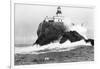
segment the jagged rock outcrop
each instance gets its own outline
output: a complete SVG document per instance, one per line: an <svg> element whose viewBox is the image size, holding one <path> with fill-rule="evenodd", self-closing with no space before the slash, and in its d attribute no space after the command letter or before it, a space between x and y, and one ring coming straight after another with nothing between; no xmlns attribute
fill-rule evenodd
<svg viewBox="0 0 100 69"><path fill-rule="evenodd" d="M83 39L85 40L85 38L77 32L75 31L69 31L67 27L65 26L64 26L63 22L56 22L50 21L52 22L48 22L42 21L44 22L40 23L38 28L37 33L38 38L34 44L39 44L40 46L48 44L55 41L56 40L60 39L59 43L61 44L68 40L71 40L69 41L73 42L79 41Z"/></svg>
<svg viewBox="0 0 100 69"><path fill-rule="evenodd" d="M94 39L86 39L85 41L86 43L90 42L93 47L94 45Z"/></svg>
<svg viewBox="0 0 100 69"><path fill-rule="evenodd" d="M63 22L48 22L42 21L44 22L40 23L37 31L38 38L34 44L38 44L42 46L43 45L51 43L49 42L54 42L54 41L59 39L66 30L67 29L64 25Z"/></svg>
<svg viewBox="0 0 100 69"><path fill-rule="evenodd" d="M66 40L70 40L72 42L81 41L79 40L86 39L77 32L75 31L68 31L70 32L65 32L62 36L61 41L60 39L60 43L64 43Z"/></svg>

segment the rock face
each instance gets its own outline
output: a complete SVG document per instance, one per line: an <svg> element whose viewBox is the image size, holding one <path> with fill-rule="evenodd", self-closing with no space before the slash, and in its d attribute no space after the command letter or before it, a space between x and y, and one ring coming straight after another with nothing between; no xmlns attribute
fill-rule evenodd
<svg viewBox="0 0 100 69"><path fill-rule="evenodd" d="M78 33L79 32L73 31L68 31L70 32L65 32L62 36L61 41L60 39L60 43L63 43L67 40L71 40L69 41L73 42L79 41L85 38Z"/></svg>
<svg viewBox="0 0 100 69"><path fill-rule="evenodd" d="M48 22L42 21L44 22L40 23L37 31L38 38L34 44L39 44L41 46L48 44L55 41L56 40L60 40L59 43L61 44L65 42L67 40L71 40L69 41L73 42L79 41L83 39L85 40L85 38L77 32L75 31L69 31L67 27L62 23L64 22L56 22L50 21L52 22Z"/></svg>
<svg viewBox="0 0 100 69"><path fill-rule="evenodd" d="M54 41L59 39L65 31L66 29L66 28L63 23L64 22L52 22L54 21L50 22L45 22L44 20L41 24L40 22L37 32L38 38L35 43L36 44L38 44L42 46L43 45L51 43L49 42L54 42Z"/></svg>
<svg viewBox="0 0 100 69"><path fill-rule="evenodd" d="M92 39L86 39L85 41L86 43L90 42L93 47L94 45L94 40Z"/></svg>

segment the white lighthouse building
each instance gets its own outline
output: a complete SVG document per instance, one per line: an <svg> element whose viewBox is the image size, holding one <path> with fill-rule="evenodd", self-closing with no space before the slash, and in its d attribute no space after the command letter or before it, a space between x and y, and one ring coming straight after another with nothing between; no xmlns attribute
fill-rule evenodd
<svg viewBox="0 0 100 69"><path fill-rule="evenodd" d="M62 16L62 13L61 8L62 7L58 6L56 14L56 16L50 17L46 16L45 21L48 22L63 22L64 18L64 16Z"/></svg>

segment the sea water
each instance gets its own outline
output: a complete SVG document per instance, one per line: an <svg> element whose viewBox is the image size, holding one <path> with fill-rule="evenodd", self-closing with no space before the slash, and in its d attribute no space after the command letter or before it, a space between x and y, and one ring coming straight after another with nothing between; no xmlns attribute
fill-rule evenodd
<svg viewBox="0 0 100 69"><path fill-rule="evenodd" d="M31 46L33 45L29 46L19 47L15 47L15 55L16 53L19 54L38 54L50 52L58 52L65 51L69 51L78 47L83 46L91 46L91 44L89 43L87 43L83 40L82 40L75 42L71 43L70 41L66 41L65 43L60 44L59 42L53 43L48 44L43 46L37 45Z"/></svg>

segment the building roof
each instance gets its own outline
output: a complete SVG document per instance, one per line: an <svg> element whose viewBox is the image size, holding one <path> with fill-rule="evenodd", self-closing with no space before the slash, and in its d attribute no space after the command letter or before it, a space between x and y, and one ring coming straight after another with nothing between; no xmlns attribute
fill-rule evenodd
<svg viewBox="0 0 100 69"><path fill-rule="evenodd" d="M61 7L59 5L57 9L61 9Z"/></svg>

